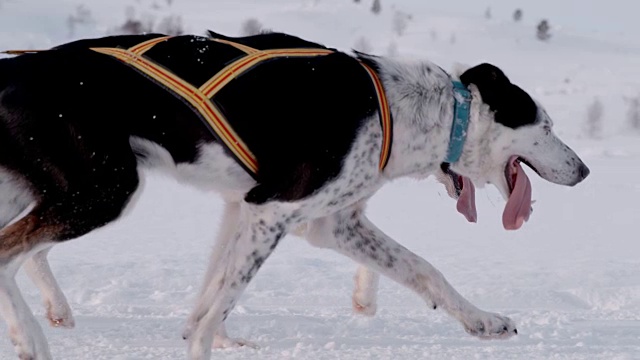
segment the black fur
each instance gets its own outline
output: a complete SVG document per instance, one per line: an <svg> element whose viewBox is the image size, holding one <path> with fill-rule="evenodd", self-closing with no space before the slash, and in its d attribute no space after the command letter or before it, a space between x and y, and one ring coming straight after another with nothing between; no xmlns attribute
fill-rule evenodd
<svg viewBox="0 0 640 360"><path fill-rule="evenodd" d="M537 116L537 107L535 103L527 93L517 86L511 83L504 73L498 68L490 64L485 63L465 71L460 77L461 82L466 86L473 84L478 88L484 102L490 106L491 110L495 112L495 121L513 129L534 123Z"/></svg>
<svg viewBox="0 0 640 360"><path fill-rule="evenodd" d="M231 37L209 30L208 31L209 37L216 39L231 41L235 42L260 50L291 48L329 49L334 51L338 51L333 48L328 48L323 45L305 40L295 36L283 33L270 32L244 37Z"/></svg>
<svg viewBox="0 0 640 360"><path fill-rule="evenodd" d="M378 105L370 78L356 59L332 48L334 54L319 57L282 59L265 62L228 85L213 99L232 122L234 128L258 158L260 166L260 184L247 195L246 200L253 203L262 203L271 199L288 200L303 198L319 188L330 179L338 175L344 155L348 152L357 131L365 118L374 115ZM271 33L239 38L229 37L209 31L211 37L240 43L260 50L280 48L327 48L321 45L283 33ZM341 132L333 131L339 127Z"/></svg>
<svg viewBox="0 0 640 360"><path fill-rule="evenodd" d="M281 59L263 64L226 86L214 99L227 116L232 119L234 128L256 155L261 166L260 175L261 187L250 193L248 200L259 203L272 198L287 200L301 198L320 188L327 180L336 177L341 168L343 158L351 147L356 133L366 117L374 115L377 108L377 101L367 74L357 61L341 52L330 55L306 59ZM282 76L286 73L292 73L298 76Z"/></svg>
<svg viewBox="0 0 640 360"><path fill-rule="evenodd" d="M176 163L193 162L197 156L199 144L217 140L184 102L133 69L111 57L91 51L89 47L129 47L160 35L152 34L83 40L59 46L49 51L0 60L0 166L23 176L37 197L42 199L41 211L53 214L68 214L67 218L58 220L68 231L59 240L76 237L117 218L137 185L136 157L129 143L129 137L136 136L153 141L167 149ZM366 118L375 114L377 105L374 89L368 76L356 58L337 52L327 56L270 60L256 67L226 86L214 99L234 128L257 157L259 163L258 186L247 195L247 201L259 203L274 199L287 201L305 198L337 175L359 129ZM200 85L222 67L243 54L233 47L193 36L180 36L159 44L146 54L196 86ZM261 49L323 46L282 34L265 34L233 40Z"/></svg>

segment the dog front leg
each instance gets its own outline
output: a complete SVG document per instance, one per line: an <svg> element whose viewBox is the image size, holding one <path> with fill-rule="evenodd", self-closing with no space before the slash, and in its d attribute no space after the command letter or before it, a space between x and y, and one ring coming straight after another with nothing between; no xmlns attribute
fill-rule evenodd
<svg viewBox="0 0 640 360"><path fill-rule="evenodd" d="M292 221L278 204L253 205L246 203L241 203L239 220L230 242L226 245L220 258L223 259L210 275L209 282L205 287L189 320L192 327L186 335L189 341L188 358L192 360L206 360L210 358L212 341L214 333L221 325L235 305L237 300L253 277L287 231L286 220Z"/></svg>
<svg viewBox="0 0 640 360"><path fill-rule="evenodd" d="M353 311L357 314L368 316L374 316L377 310L377 291L380 277L379 274L363 265L360 265L358 268L354 277L354 290L352 296L352 301ZM306 222L292 229L291 234L295 236L306 238L312 246L321 247L326 247L323 241L317 242L324 239L312 238L307 236L308 230L308 226Z"/></svg>
<svg viewBox="0 0 640 360"><path fill-rule="evenodd" d="M240 202L225 202L223 207L222 216L215 243L211 251L209 262L201 290L199 294L201 297L206 291L208 285L215 273L217 267L225 268L226 264L223 256L228 245L231 242L239 220L240 210ZM230 348L243 346L256 347L255 345L243 339L238 339L230 338L227 333L224 321L216 331L213 340L213 348ZM183 337L186 339L196 325L191 322L187 324Z"/></svg>
<svg viewBox="0 0 640 360"><path fill-rule="evenodd" d="M374 316L377 310L377 293L380 275L376 272L363 265L360 265L357 270L354 279L355 284L352 299L352 303L354 312L366 316Z"/></svg>
<svg viewBox="0 0 640 360"><path fill-rule="evenodd" d="M199 295L201 296L207 289L206 285L208 285L214 273L216 268L223 260L224 251L231 241L239 220L240 212L240 202L226 202L223 208L222 215L215 242L212 249L202 288Z"/></svg>
<svg viewBox="0 0 640 360"><path fill-rule="evenodd" d="M485 338L504 338L517 334L514 324L509 318L480 310L459 294L447 281L442 274L429 263L396 242L377 228L365 217L361 206L356 206L333 215L313 221L308 232L309 242L323 242L327 246L411 289L419 295L434 309L439 307L461 322L468 333Z"/></svg>

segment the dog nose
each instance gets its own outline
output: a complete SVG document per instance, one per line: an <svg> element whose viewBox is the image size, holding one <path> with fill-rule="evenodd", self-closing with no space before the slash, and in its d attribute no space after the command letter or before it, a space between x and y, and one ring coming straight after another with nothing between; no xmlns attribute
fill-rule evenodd
<svg viewBox="0 0 640 360"><path fill-rule="evenodd" d="M585 164L581 164L578 170L578 171L582 181L583 180L590 174L590 170L589 169Z"/></svg>

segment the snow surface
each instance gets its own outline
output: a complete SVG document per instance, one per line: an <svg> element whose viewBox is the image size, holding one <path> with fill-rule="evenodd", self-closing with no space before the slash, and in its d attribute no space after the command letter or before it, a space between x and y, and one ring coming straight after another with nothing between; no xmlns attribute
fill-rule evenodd
<svg viewBox="0 0 640 360"><path fill-rule="evenodd" d="M358 5L348 0L219 0L175 0L170 8L159 1L160 10L148 10L152 1L130 2L145 17L172 12L181 15L189 33L202 33L207 28L233 35L238 34L242 20L254 16L271 29L286 31L348 51L364 35L376 54L385 54L393 41L401 57L425 57L449 69L456 61L469 64L492 61L545 105L560 136L577 151L592 170L590 178L573 189L546 183L531 172L535 202L532 218L519 232L503 231L500 218L505 203L493 187L478 191L479 224L467 224L441 186L432 181L398 181L382 189L373 199L367 212L382 229L436 266L462 294L483 309L507 314L517 323L519 335L507 341L481 341L466 334L461 325L441 312L429 310L415 294L385 279L381 283L378 315L370 319L351 315L352 279L356 264L330 251L312 248L299 238L286 237L249 287L228 321L229 334L255 342L261 347L213 351L215 359L640 359L640 245L636 222L640 221L640 135L625 127L626 97L640 95L640 41L636 38L640 25L635 19L640 7L635 1L588 2L540 0L533 2L498 0L481 3L474 1L382 1L383 11L378 17L370 13L368 0ZM42 321L56 359L184 359L187 347L180 335L202 278L220 213L219 198L177 185L173 180L150 174L138 206L119 222L77 240L57 246L50 255L52 267L75 312L77 326L72 330L51 329ZM84 1L93 16L93 23L78 26L70 37L65 21L79 3L70 0L38 1L8 0L0 3L0 48L44 48L84 36L100 36L123 21L128 0ZM583 128L587 107L597 96L604 105L604 137L595 141L585 137ZM44 313L36 289L21 272L18 279L28 301L41 320ZM534 24L545 15L556 26L549 44L534 40ZM394 8L413 15L404 36L396 36L391 29ZM0 359L12 359L15 355L6 335L0 338ZM524 23L514 24L509 17L517 5L524 9ZM484 8L490 5L494 16L490 21L483 18Z"/></svg>

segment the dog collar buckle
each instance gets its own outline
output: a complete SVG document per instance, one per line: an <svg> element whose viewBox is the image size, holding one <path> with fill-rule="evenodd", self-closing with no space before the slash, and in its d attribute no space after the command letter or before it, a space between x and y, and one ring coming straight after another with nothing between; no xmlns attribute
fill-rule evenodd
<svg viewBox="0 0 640 360"><path fill-rule="evenodd" d="M453 81L454 101L454 117L451 131L450 140L445 161L447 163L455 163L460 159L466 139L469 122L471 98L471 94L464 84L457 81Z"/></svg>

